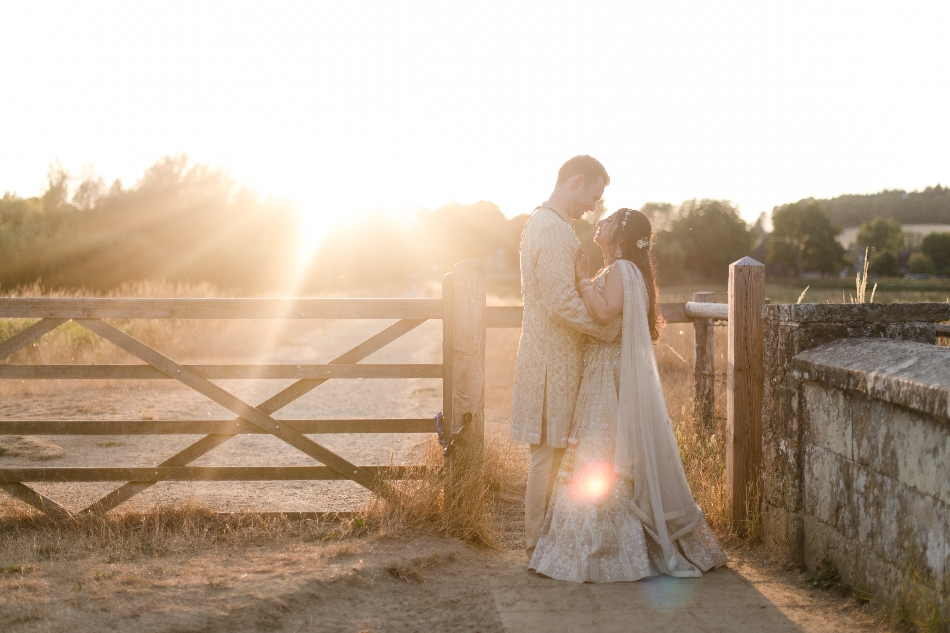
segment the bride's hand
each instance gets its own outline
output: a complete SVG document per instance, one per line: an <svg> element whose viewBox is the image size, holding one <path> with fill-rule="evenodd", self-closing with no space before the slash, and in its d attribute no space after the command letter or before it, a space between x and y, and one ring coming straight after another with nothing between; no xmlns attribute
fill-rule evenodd
<svg viewBox="0 0 950 633"><path fill-rule="evenodd" d="M583 247L580 247L575 260L575 282L585 279L589 279L590 277L589 273L590 261Z"/></svg>

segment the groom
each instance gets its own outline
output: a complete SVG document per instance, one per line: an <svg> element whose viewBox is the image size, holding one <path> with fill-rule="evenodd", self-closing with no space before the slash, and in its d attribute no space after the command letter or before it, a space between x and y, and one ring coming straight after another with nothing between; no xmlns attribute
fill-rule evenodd
<svg viewBox="0 0 950 633"><path fill-rule="evenodd" d="M567 440L583 371L581 343L584 333L611 342L619 333L620 322L606 326L596 325L575 288L575 262L580 245L571 223L593 209L611 180L603 165L591 156L579 155L569 160L560 168L554 190L547 201L535 210L524 227L520 245L520 258L524 311L522 331L516 363L511 424L513 439L530 444L530 462L525 503L525 526L526 548L529 559L540 536L544 517Z"/></svg>

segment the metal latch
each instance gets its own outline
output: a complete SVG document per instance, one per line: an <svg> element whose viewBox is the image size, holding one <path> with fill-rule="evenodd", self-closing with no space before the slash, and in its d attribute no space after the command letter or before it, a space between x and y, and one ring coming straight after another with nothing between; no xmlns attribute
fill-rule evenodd
<svg viewBox="0 0 950 633"><path fill-rule="evenodd" d="M447 457L451 452L454 446L455 442L471 420L471 413L466 413L462 419L462 425L453 433L450 438L446 438L444 426L444 417L442 411L435 415L436 430L439 442L442 448L443 457Z"/></svg>

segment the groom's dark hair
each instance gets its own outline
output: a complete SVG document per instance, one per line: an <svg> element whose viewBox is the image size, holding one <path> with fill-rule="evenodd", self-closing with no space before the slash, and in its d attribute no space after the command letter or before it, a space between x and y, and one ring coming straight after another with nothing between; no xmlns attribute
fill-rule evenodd
<svg viewBox="0 0 950 633"><path fill-rule="evenodd" d="M558 173L557 185L561 184L568 179L576 175L580 175L584 176L585 184L596 182L598 178L602 177L604 181L605 186L610 184L610 178L604 166L596 159L588 155L579 155L570 159L562 165Z"/></svg>

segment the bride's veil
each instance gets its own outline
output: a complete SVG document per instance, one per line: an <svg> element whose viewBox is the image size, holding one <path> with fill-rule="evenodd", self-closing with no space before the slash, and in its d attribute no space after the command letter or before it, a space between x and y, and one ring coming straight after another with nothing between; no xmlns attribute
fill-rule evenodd
<svg viewBox="0 0 950 633"><path fill-rule="evenodd" d="M701 571L686 560L673 542L693 529L702 521L702 512L694 501L687 481L665 402L647 320L648 295L641 271L628 260L619 260L618 265L623 277L624 292L618 420L616 450L614 467L617 473L633 480L635 510L648 532L661 546L663 557L662 573L683 577L699 576Z"/></svg>

